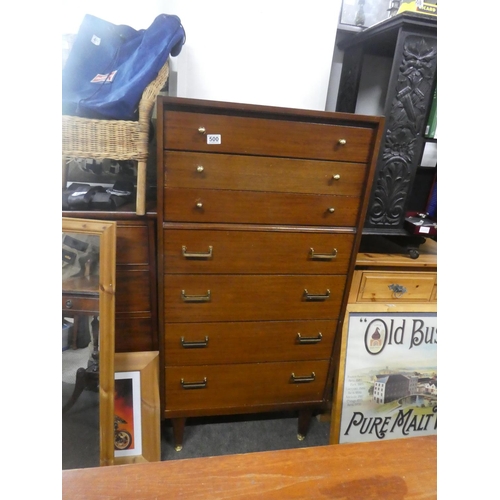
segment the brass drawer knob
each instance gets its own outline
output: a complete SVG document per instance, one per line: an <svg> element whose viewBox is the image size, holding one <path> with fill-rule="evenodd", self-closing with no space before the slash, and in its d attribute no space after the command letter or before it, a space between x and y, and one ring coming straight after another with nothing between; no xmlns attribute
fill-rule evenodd
<svg viewBox="0 0 500 500"><path fill-rule="evenodd" d="M204 133L205 135L206 131L205 127L201 126L198 128L198 132L203 135Z"/></svg>
<svg viewBox="0 0 500 500"><path fill-rule="evenodd" d="M340 179L340 175L338 174L334 174L332 177L333 180L338 180Z"/></svg>
<svg viewBox="0 0 500 500"><path fill-rule="evenodd" d="M203 208L203 203L201 202L197 202L196 204L196 208L201 209Z"/></svg>
<svg viewBox="0 0 500 500"><path fill-rule="evenodd" d="M73 305L71 300L66 300L65 305L67 309L71 309Z"/></svg>
<svg viewBox="0 0 500 500"><path fill-rule="evenodd" d="M335 212L335 208L334 207L330 207L326 210L330 213L334 213Z"/></svg>
<svg viewBox="0 0 500 500"><path fill-rule="evenodd" d="M204 171L204 167L200 165L201 166L197 166L196 170L198 173L202 173Z"/></svg>
<svg viewBox="0 0 500 500"><path fill-rule="evenodd" d="M345 145L347 143L346 139L339 139L338 142L341 145Z"/></svg>

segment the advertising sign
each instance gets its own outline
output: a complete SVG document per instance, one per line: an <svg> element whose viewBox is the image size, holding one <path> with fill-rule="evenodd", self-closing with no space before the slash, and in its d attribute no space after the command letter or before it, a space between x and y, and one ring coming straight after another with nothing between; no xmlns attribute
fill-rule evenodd
<svg viewBox="0 0 500 500"><path fill-rule="evenodd" d="M376 313L350 313L348 323L339 443L374 441L437 434L437 313Z"/></svg>

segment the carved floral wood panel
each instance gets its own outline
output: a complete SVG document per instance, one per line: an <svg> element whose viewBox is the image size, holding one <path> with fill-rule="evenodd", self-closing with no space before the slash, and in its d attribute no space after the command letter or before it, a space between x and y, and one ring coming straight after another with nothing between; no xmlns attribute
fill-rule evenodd
<svg viewBox="0 0 500 500"><path fill-rule="evenodd" d="M371 201L366 222L367 226L399 227L404 221L406 200L408 196L413 175L417 165L419 149L418 139L423 133L427 116L427 109L431 96L437 63L436 38L408 35L404 41L397 82L390 110L386 118L386 134L373 188Z"/></svg>

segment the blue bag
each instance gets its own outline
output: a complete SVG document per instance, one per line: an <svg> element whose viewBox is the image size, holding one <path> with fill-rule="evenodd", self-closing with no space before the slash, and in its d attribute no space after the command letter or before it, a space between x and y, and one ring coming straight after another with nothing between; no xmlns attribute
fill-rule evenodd
<svg viewBox="0 0 500 500"><path fill-rule="evenodd" d="M116 25L88 14L83 20L62 73L62 110L63 114L92 118L131 120L137 119L137 108L143 92L146 87L156 76L170 55L177 56L180 52L185 41L185 32L178 16L164 14L158 15L149 28L138 31L126 25Z"/></svg>

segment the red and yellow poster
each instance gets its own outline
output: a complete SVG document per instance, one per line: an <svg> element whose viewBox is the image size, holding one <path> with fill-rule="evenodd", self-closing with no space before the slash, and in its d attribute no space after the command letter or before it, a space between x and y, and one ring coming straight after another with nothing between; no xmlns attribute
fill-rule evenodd
<svg viewBox="0 0 500 500"><path fill-rule="evenodd" d="M141 422L140 372L120 372L115 374L115 397L114 406L115 410L114 421L114 431L115 457L139 455L142 453L141 445L142 441L141 434Z"/></svg>

